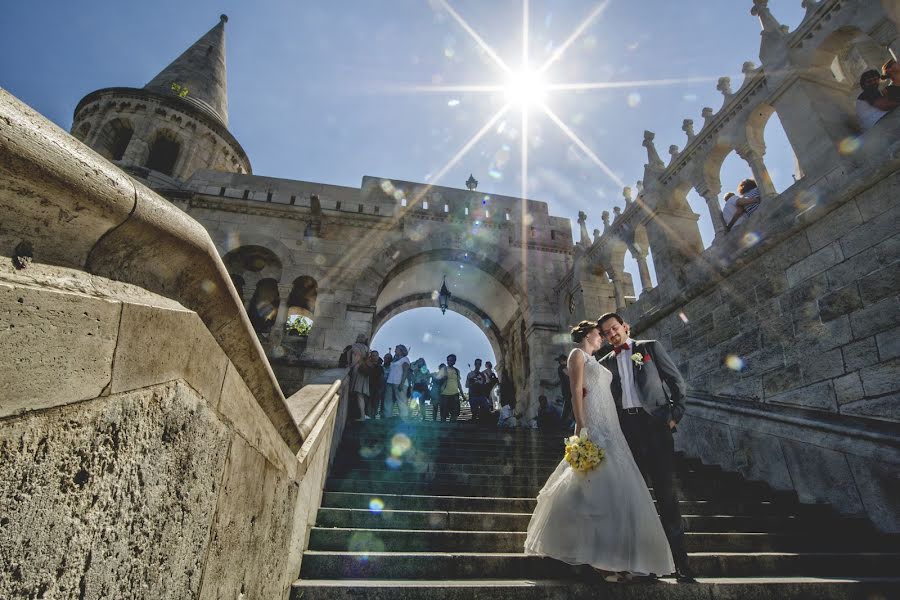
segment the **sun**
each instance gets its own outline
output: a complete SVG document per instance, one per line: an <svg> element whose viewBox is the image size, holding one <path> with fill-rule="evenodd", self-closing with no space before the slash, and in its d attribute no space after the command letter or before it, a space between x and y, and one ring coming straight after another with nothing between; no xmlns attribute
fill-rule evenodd
<svg viewBox="0 0 900 600"><path fill-rule="evenodd" d="M544 103L549 88L539 72L526 67L511 74L505 86L504 91L507 101L524 109L534 108Z"/></svg>

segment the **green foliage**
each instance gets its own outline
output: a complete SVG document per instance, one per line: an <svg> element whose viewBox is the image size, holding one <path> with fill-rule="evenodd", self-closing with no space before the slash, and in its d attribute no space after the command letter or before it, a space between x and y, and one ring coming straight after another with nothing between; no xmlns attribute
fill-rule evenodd
<svg viewBox="0 0 900 600"><path fill-rule="evenodd" d="M312 327L313 321L307 317L298 317L285 323L285 332L289 334L305 337L309 335Z"/></svg>
<svg viewBox="0 0 900 600"><path fill-rule="evenodd" d="M184 98L190 93L187 87L175 82L171 82L171 87L172 91L179 97Z"/></svg>

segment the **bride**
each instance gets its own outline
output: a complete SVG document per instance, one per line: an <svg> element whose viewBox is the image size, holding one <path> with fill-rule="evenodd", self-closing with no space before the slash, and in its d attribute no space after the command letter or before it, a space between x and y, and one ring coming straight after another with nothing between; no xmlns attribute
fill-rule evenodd
<svg viewBox="0 0 900 600"><path fill-rule="evenodd" d="M606 581L617 582L629 579L631 575L664 575L676 571L669 545L646 484L632 456L619 424L617 410L610 389L612 374L591 356L603 343L597 322L583 321L570 332L576 345L567 358L577 435L583 433L605 451L605 459L591 472L577 472L563 459L537 496L537 504L529 525L525 545L525 554L548 556L574 565L587 564L604 573Z"/></svg>

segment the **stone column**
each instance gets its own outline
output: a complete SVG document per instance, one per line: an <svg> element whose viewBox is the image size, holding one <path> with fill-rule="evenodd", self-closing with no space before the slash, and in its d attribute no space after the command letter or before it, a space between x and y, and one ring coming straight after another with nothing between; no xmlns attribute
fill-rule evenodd
<svg viewBox="0 0 900 600"><path fill-rule="evenodd" d="M715 240L724 235L726 226L718 198L718 192L707 189L702 191L698 190L698 193L705 199L715 231Z"/></svg>
<svg viewBox="0 0 900 600"><path fill-rule="evenodd" d="M143 166L147 160L149 155L149 145L148 140L153 128L153 124L150 119L146 118L137 122L134 130L125 152L120 162L122 165L133 166Z"/></svg>
<svg viewBox="0 0 900 600"><path fill-rule="evenodd" d="M279 298L279 305L274 324L269 337L269 342L270 350L277 348L281 343L284 333L284 328L288 314L288 299L293 286L278 284Z"/></svg>
<svg viewBox="0 0 900 600"><path fill-rule="evenodd" d="M611 277L614 290L616 309L618 311L624 310L626 306L625 301L625 296L622 282L623 278L623 274L620 272L612 272Z"/></svg>
<svg viewBox="0 0 900 600"><path fill-rule="evenodd" d="M747 162L750 166L756 182L760 190L760 195L762 200L771 199L777 195L774 185L763 160L764 150L758 152L749 146L745 146L736 150L739 156Z"/></svg>
<svg viewBox="0 0 900 600"><path fill-rule="evenodd" d="M646 253L641 253L639 252L634 255L638 266L640 279L642 287L642 293L649 291L653 287L646 258Z"/></svg>

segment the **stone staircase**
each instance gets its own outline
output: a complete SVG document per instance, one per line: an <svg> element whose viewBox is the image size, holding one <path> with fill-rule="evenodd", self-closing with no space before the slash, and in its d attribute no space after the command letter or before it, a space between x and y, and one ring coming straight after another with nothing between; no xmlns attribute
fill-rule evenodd
<svg viewBox="0 0 900 600"><path fill-rule="evenodd" d="M524 556L522 546L537 492L562 456L562 435L523 430L481 430L471 424L371 421L347 426L302 563L300 578L293 586L292 599L391 598L664 598L862 598L873 600L900 597L900 536L879 535L866 520L839 517L828 506L801 505L793 494L773 491L765 485L679 456L677 480L691 563L698 575L699 584L678 584L666 577L654 584L606 585L587 567L574 567L546 558Z"/></svg>

